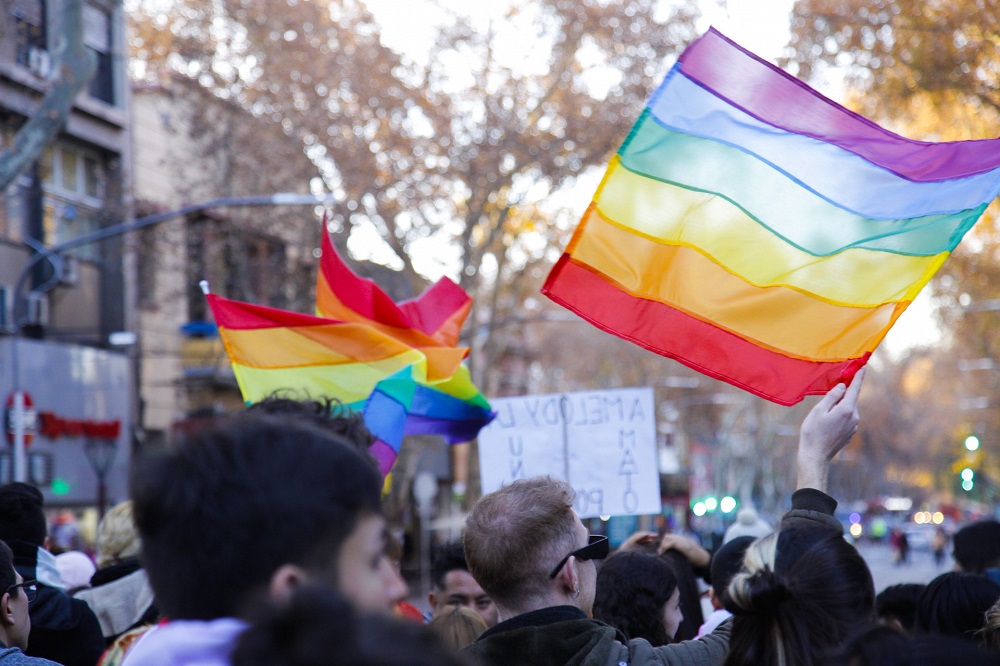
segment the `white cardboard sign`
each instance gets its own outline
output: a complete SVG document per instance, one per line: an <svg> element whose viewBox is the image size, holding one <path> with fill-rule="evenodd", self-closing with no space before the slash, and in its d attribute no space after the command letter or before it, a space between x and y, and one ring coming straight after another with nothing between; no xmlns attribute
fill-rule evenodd
<svg viewBox="0 0 1000 666"><path fill-rule="evenodd" d="M514 480L546 475L568 481L576 492L575 510L581 516L658 514L661 510L655 434L655 415L651 387L490 399L497 417L478 434L482 492L489 493Z"/></svg>

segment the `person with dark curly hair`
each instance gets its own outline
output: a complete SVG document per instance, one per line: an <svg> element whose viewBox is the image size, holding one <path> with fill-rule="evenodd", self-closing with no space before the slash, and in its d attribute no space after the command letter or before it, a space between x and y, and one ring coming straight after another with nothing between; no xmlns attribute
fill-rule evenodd
<svg viewBox="0 0 1000 666"><path fill-rule="evenodd" d="M822 659L845 640L875 620L875 592L870 570L859 553L837 530L824 526L791 525L752 544L745 555L743 570L734 577L728 589L730 609L734 614L730 647L724 666L810 666L822 663Z"/></svg>
<svg viewBox="0 0 1000 666"><path fill-rule="evenodd" d="M451 611L456 606L466 607L480 615L488 627L494 626L498 620L497 609L493 601L469 572L464 550L461 542L455 541L444 544L437 549L432 560L432 588L429 593L428 600L432 618Z"/></svg>
<svg viewBox="0 0 1000 666"><path fill-rule="evenodd" d="M637 550L625 550L617 553L608 559L598 572L593 610L593 617L619 630L629 639L642 638L654 645L666 645L673 641L683 616L680 606L680 592L677 579L670 565L655 555Z"/></svg>
<svg viewBox="0 0 1000 666"><path fill-rule="evenodd" d="M274 393L263 400L248 406L246 411L250 413L295 417L338 436L359 449L377 465L369 451L370 447L377 439L367 427L361 414L353 412L340 401L333 398L298 398L296 392L289 390L283 390Z"/></svg>

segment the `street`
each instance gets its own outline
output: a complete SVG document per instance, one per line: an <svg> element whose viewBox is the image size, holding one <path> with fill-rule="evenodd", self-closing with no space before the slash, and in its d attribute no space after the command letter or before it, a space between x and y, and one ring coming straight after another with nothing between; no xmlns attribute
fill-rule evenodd
<svg viewBox="0 0 1000 666"><path fill-rule="evenodd" d="M940 567L935 564L931 550L910 550L909 563L897 566L893 561L891 548L887 545L876 545L865 543L859 545L859 551L868 563L873 576L876 592L879 592L889 586L901 583L927 583L940 574L951 571L953 567L953 561L949 553Z"/></svg>

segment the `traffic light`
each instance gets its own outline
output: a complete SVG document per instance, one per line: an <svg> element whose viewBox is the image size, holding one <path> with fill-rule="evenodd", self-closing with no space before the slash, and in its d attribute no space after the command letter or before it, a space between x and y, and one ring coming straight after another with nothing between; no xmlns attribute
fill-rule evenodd
<svg viewBox="0 0 1000 666"><path fill-rule="evenodd" d="M974 471L970 468L966 467L961 471L962 485L963 490L967 492L971 491L974 486Z"/></svg>

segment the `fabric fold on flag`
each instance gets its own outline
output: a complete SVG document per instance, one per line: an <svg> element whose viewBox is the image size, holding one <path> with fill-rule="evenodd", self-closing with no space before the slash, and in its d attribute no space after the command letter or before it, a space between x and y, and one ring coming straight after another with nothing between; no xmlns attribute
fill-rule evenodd
<svg viewBox="0 0 1000 666"><path fill-rule="evenodd" d="M852 379L900 316L1000 191L1000 139L930 144L900 137L835 103L711 30L688 48L654 94L611 163L592 202L542 289L544 294L604 330L775 402L788 405Z"/></svg>
<svg viewBox="0 0 1000 666"><path fill-rule="evenodd" d="M868 160L915 181L948 180L993 171L1000 167L1000 139L988 139L932 143L904 138L830 100L781 69L759 58L711 27L704 36L692 44L679 58L681 72L733 105L773 125L795 133L814 137L854 152Z"/></svg>
<svg viewBox="0 0 1000 666"><path fill-rule="evenodd" d="M342 260L331 243L324 217L320 266L317 283L317 315L330 318L364 323L413 346L457 346L461 328L471 308L471 298L457 285L446 277L439 280L416 299L397 304L371 280L361 278L352 272Z"/></svg>
<svg viewBox="0 0 1000 666"><path fill-rule="evenodd" d="M651 116L666 128L722 142L753 154L829 200L864 217L883 218L908 217L955 212L977 206L996 197L1000 190L995 173L991 171L954 179L911 180L840 146L810 136L794 133L747 114L706 89L688 80L679 63L671 72L648 106Z"/></svg>
<svg viewBox="0 0 1000 666"><path fill-rule="evenodd" d="M402 324L418 323L439 333L443 326L461 326L462 320L454 315L466 306L445 288L424 295L419 305L404 311L390 307L378 294L384 294L371 284L360 298L338 284L337 291L353 306L369 308L349 321L313 316L240 302L213 295L207 297L245 402L251 404L286 390L305 397L337 399L349 410L361 413L377 441L370 448L384 476L389 472L406 434L437 434L454 443L471 439L494 417L487 401L475 386L463 361L469 350L443 345L425 332L387 324L378 325L378 320ZM433 302L437 294L446 301L444 305ZM407 341L428 345L413 347Z"/></svg>

